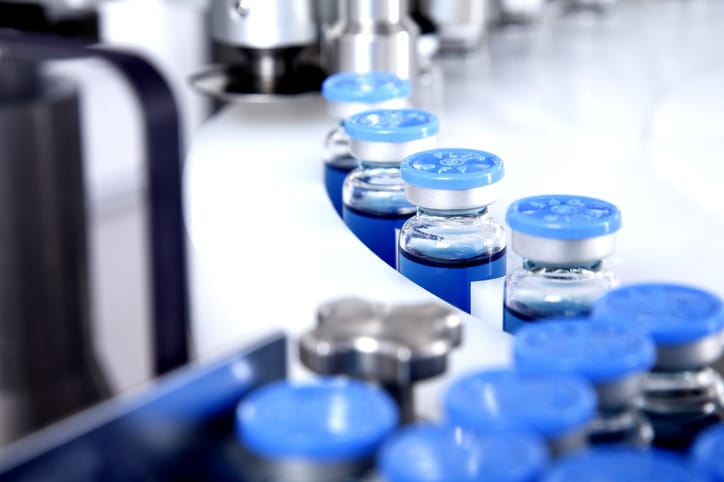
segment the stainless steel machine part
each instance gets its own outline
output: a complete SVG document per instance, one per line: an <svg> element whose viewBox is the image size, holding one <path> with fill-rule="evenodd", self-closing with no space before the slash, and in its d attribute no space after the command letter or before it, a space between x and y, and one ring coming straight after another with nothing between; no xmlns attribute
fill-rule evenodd
<svg viewBox="0 0 724 482"><path fill-rule="evenodd" d="M34 4L43 7L47 13L49 17L55 20L62 20L75 17L80 14L94 10L101 2L101 0L3 0L10 3Z"/></svg>
<svg viewBox="0 0 724 482"><path fill-rule="evenodd" d="M191 84L201 92L223 101L240 101L267 102L319 91L324 74L319 66L319 51L320 21L317 2L310 0L216 0L211 3L209 12L215 64L191 76Z"/></svg>
<svg viewBox="0 0 724 482"><path fill-rule="evenodd" d="M433 21L437 28L440 42L440 49L443 54L447 52L462 52L474 50L481 45L486 33L490 3L486 0L419 0L420 9Z"/></svg>
<svg viewBox="0 0 724 482"><path fill-rule="evenodd" d="M392 72L405 79L415 80L418 72L417 55L419 28L410 17L408 0L339 0L339 18L336 24L325 33L323 41L323 63L330 72L353 71L359 72L380 71Z"/></svg>
<svg viewBox="0 0 724 482"><path fill-rule="evenodd" d="M40 77L32 61L0 59L0 86L6 89L5 95L0 94L0 412L0 443L8 441L96 402L109 394L93 351L90 325L86 230L78 92L72 84L61 79ZM23 85L17 75L27 75L27 84Z"/></svg>
<svg viewBox="0 0 724 482"><path fill-rule="evenodd" d="M409 422L416 419L412 387L415 382L443 374L447 368L447 359L450 352L462 342L462 320L457 312L439 303L395 304L378 303L354 297L349 297L327 302L318 308L316 326L301 336L299 343L299 355L302 363L312 371L322 375L342 374L374 382L382 386L395 398L400 408L402 422Z"/></svg>
<svg viewBox="0 0 724 482"><path fill-rule="evenodd" d="M211 22L212 36L217 40L227 45L258 50L273 49L314 44L317 38L317 30L314 6L312 0L214 0L211 4Z"/></svg>

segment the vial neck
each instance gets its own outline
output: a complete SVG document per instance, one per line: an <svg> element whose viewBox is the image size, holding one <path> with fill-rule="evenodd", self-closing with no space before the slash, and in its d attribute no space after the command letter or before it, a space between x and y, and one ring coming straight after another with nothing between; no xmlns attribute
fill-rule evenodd
<svg viewBox="0 0 724 482"><path fill-rule="evenodd" d="M487 206L472 209L450 210L442 210L418 207L418 215L428 217L442 217L446 218L453 217L478 217L486 215L488 211Z"/></svg>
<svg viewBox="0 0 724 482"><path fill-rule="evenodd" d="M583 270L595 272L600 272L603 268L603 260L598 260L587 263L580 263L567 265L551 264L538 261L534 261L529 259L523 259L523 268L530 271L571 270Z"/></svg>

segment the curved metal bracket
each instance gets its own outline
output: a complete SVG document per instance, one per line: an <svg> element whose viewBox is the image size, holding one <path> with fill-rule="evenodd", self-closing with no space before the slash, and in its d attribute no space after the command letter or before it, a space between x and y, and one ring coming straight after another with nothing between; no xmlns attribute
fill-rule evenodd
<svg viewBox="0 0 724 482"><path fill-rule="evenodd" d="M161 73L150 63L137 54L117 49L100 48L51 36L2 32L0 36L0 49L8 49L15 55L38 60L53 60L91 58L101 60L113 66L131 87L138 99L145 128L145 145L149 199L149 212L152 276L154 371L158 376L189 362L189 322L187 268L182 202L182 168L181 135L177 105L169 85Z"/></svg>

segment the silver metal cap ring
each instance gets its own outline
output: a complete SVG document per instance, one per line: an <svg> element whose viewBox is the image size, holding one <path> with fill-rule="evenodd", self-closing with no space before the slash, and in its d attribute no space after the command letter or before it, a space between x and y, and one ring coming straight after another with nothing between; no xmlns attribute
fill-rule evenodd
<svg viewBox="0 0 724 482"><path fill-rule="evenodd" d="M723 349L721 336L718 333L704 338L694 342L680 345L656 345L657 359L655 369L670 371L695 369L710 365L715 362L721 357Z"/></svg>
<svg viewBox="0 0 724 482"><path fill-rule="evenodd" d="M458 190L436 189L422 187L407 183L405 183L405 193L408 200L414 205L424 208L435 210L465 210L485 207L493 203L499 199L502 193L501 181L493 184L470 189Z"/></svg>
<svg viewBox="0 0 724 482"><path fill-rule="evenodd" d="M523 258L542 263L560 265L575 265L591 263L602 259L612 254L615 250L615 233L579 240L564 240L534 236L512 230L511 245L514 251Z"/></svg>

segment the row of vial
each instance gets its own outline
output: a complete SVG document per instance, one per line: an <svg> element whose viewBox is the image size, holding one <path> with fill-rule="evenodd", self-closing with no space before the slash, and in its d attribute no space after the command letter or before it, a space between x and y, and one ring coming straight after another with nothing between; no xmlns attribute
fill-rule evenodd
<svg viewBox="0 0 724 482"><path fill-rule="evenodd" d="M500 197L504 168L503 161L493 154L479 150L455 148L435 148L438 118L428 111L400 107L410 94L410 83L387 73L340 73L326 79L322 92L340 125L328 136L325 169L325 184L331 200L348 227L372 251L411 280L456 307L494 324L512 333L527 322L554 316L587 316L594 300L618 283L616 276L603 267L603 260L613 252L615 232L622 226L618 208L603 200L571 195L541 195L518 200L508 208L506 220L512 231L511 245L523 259L523 266L507 275L505 228L488 214L488 207Z"/></svg>
<svg viewBox="0 0 724 482"><path fill-rule="evenodd" d="M442 420L402 422L398 405L382 385L354 379L353 370L334 378L322 377L311 383L278 382L256 390L240 403L237 413L237 436L251 460L249 480L316 482L379 480L387 482L540 481L547 482L624 481L724 481L724 437L722 379L708 366L721 356L724 327L724 308L720 299L708 292L687 286L664 284L641 284L614 289L597 301L589 318L559 318L526 325L519 330L513 342L513 365L506 369L487 369L467 374L447 385L442 402Z"/></svg>
<svg viewBox="0 0 724 482"><path fill-rule="evenodd" d="M655 446L684 450L705 427L720 422L723 386L717 374L707 366L721 356L721 316L717 297L693 288L661 285L624 287L607 298L611 307L628 307L630 312L618 313L620 325L635 327L656 343L655 357L650 343L627 341L631 344L614 355L606 344L619 335L592 336L590 322L573 323L571 317L588 315L601 295L619 285L614 274L603 270L603 259L613 252L615 232L622 226L618 208L605 201L577 196L556 195L521 199L511 205L505 218L512 231L512 247L523 259L523 266L505 278L504 328L512 333L524 329L515 344L519 345L530 336L537 342L555 332L554 325L544 324L548 334L525 335L530 321L559 316L569 317L564 332L580 330L585 336L568 345L560 338L549 346L552 364L584 377L596 388L598 413L584 431L593 443L623 442L644 447L653 440ZM336 135L339 156L328 157L325 169L328 193L348 226L369 247L406 276L457 307L476 314L469 294L479 288L479 299L487 299L481 281L505 277L505 239L503 228L490 218L485 208L499 197L498 183L503 177L503 163L493 154L465 149L431 149L438 128L436 116L420 110L394 108L374 109L363 99L369 95L384 103L383 97L398 103L409 94L409 86L385 74L338 74L325 82L324 95L336 109L350 99L344 96L356 90L359 113L339 117L341 123ZM533 413L542 408L535 393L519 393L503 405L521 413L520 400L529 403ZM568 436L550 446L553 454L560 452L572 439ZM482 318L495 316L494 303L483 304ZM560 357L563 345L579 357ZM527 365L547 367L545 357ZM461 413L479 413L466 404Z"/></svg>

